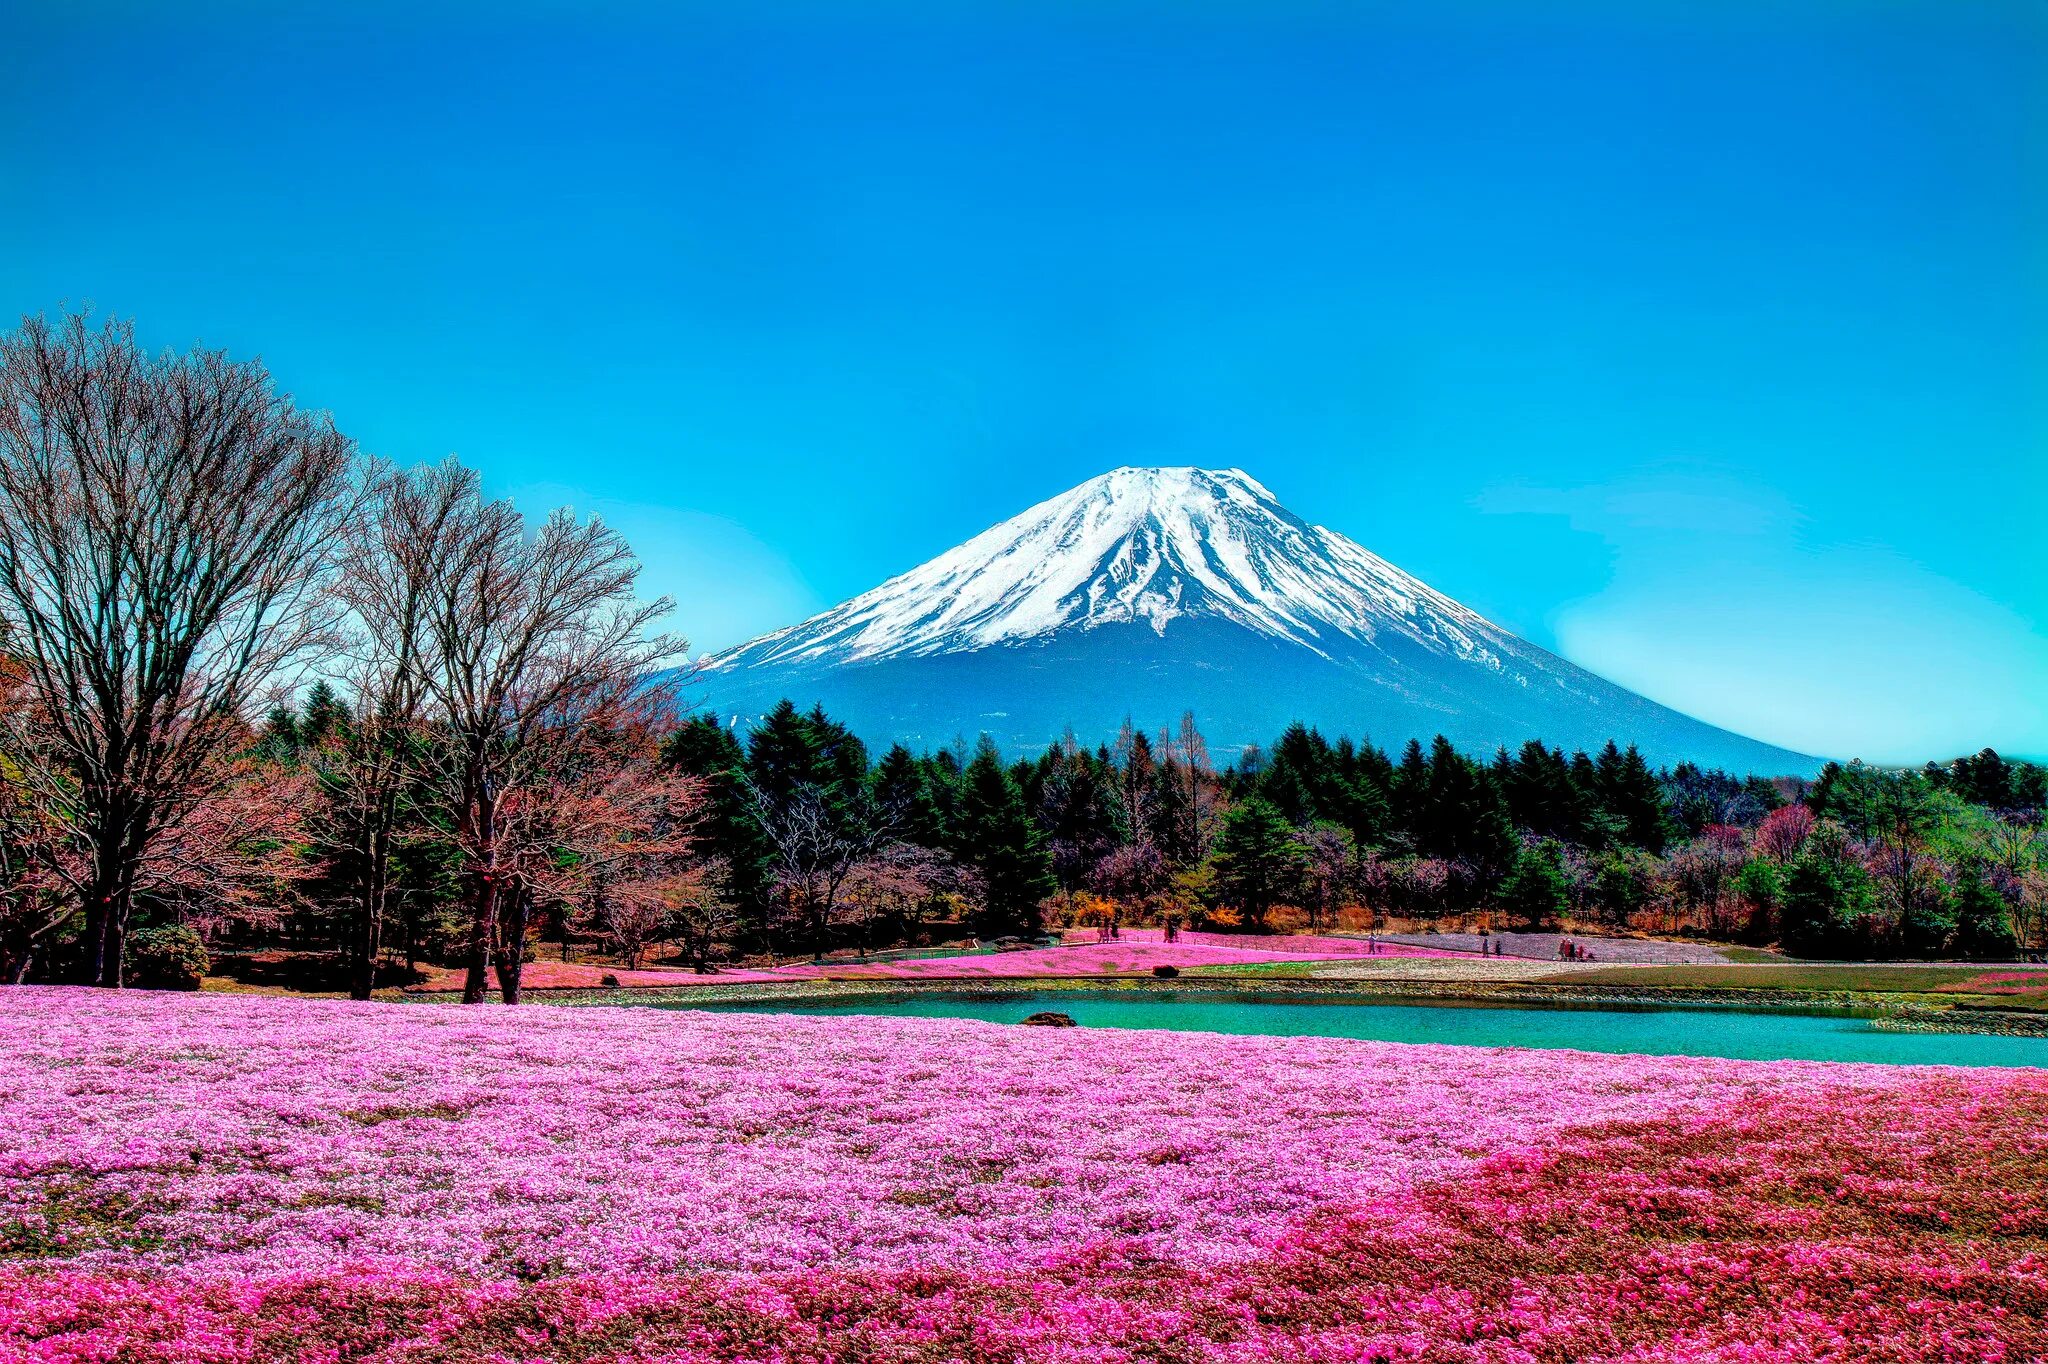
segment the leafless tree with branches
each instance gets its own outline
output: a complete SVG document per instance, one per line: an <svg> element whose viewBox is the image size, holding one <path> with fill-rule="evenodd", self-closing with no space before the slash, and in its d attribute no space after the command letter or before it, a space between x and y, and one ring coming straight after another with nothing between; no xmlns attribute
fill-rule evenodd
<svg viewBox="0 0 2048 1364"><path fill-rule="evenodd" d="M745 787L771 851L771 871L779 900L812 943L814 958L822 958L828 946L831 928L841 913L842 895L850 875L893 842L894 819L863 790L838 803L816 784L800 784L784 799L775 799L748 780Z"/></svg>
<svg viewBox="0 0 2048 1364"><path fill-rule="evenodd" d="M10 731L5 740L78 855L56 866L85 914L83 978L108 987L121 984L124 937L149 852L227 777L222 758L245 743L258 698L329 642L329 616L320 589L352 502L352 447L326 416L298 410L261 366L209 350L149 355L126 326L73 314L54 324L33 316L0 342L0 623L37 703L20 711L40 732Z"/></svg>
<svg viewBox="0 0 2048 1364"><path fill-rule="evenodd" d="M348 982L352 998L369 999L375 982L405 796L420 783L426 740L423 730L431 676L430 611L462 545L452 529L468 525L463 515L479 499L477 474L451 460L436 466L407 469L373 466L368 473L366 514L350 522L343 535L333 589L347 628L339 678L350 709L349 719L326 735L310 756L324 795L320 837L344 873L354 902L347 935Z"/></svg>
<svg viewBox="0 0 2048 1364"><path fill-rule="evenodd" d="M623 539L596 519L580 522L567 510L558 511L532 532L509 502L486 502L472 482L444 523L448 551L436 571L425 615L425 675L434 735L434 774L465 869L470 923L464 1001L476 1004L484 999L494 949L499 950L500 984L508 1002L516 1002L526 926L543 871L541 832L568 828L560 783L564 772L588 756L579 749L594 736L650 731L655 716L671 713L672 689L654 678L658 670L681 655L682 640L653 632L653 625L672 608L667 598L644 604L633 595L639 566Z"/></svg>

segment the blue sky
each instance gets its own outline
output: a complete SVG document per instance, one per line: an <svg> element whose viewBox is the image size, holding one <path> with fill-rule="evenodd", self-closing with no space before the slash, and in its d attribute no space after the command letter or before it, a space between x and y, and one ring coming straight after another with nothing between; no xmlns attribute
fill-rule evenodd
<svg viewBox="0 0 2048 1364"><path fill-rule="evenodd" d="M1981 746L2048 755L2048 74L2048 12L2036 4L1440 4L353 7L278 17L262 6L58 7L0 18L0 310L86 302L135 319L150 342L260 352L288 387L375 451L404 460L459 454L523 505L593 508L625 527L696 645L723 646L851 595L1037 500L1120 463L1242 465L1303 516L1341 530L1530 639L1700 717L1806 751L1904 761Z"/></svg>

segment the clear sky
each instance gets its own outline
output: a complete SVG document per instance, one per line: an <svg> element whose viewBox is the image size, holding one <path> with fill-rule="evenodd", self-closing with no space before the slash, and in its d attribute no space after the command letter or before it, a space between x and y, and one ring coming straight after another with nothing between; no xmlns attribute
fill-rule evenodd
<svg viewBox="0 0 2048 1364"><path fill-rule="evenodd" d="M627 530L695 645L718 648L867 588L1041 498L1121 463L1243 466L1300 515L1341 530L1526 637L1701 718L1809 752L1909 761L1981 746L2048 755L2048 5L1933 3L1157 4L690 6L361 4L281 18L264 5L0 5L0 311L85 303L135 319L149 342L259 352L289 387L375 451L408 461L457 453L523 505L595 508Z"/></svg>

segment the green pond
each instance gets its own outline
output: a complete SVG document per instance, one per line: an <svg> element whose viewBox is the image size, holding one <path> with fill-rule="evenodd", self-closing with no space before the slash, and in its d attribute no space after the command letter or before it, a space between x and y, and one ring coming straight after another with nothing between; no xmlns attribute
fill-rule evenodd
<svg viewBox="0 0 2048 1364"><path fill-rule="evenodd" d="M1875 1028L1868 1018L1845 1015L1693 1008L1688 1009L1363 1002L1354 997L1288 997L1211 991L1133 992L1063 990L1055 992L920 991L815 1001L680 1006L725 1011L966 1018L1013 1024L1040 1010L1062 1011L1082 1026L1165 1029L1242 1034L1331 1036L1396 1042L1579 1049L1599 1052L1979 1066L2048 1066L2048 1039L2012 1036L1895 1032Z"/></svg>

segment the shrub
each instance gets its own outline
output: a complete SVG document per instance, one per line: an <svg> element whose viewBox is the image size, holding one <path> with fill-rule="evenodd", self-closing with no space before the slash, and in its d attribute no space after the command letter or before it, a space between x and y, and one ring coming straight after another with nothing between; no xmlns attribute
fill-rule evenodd
<svg viewBox="0 0 2048 1364"><path fill-rule="evenodd" d="M1168 978L1178 977L1180 973L1178 968L1170 964L1160 964L1151 968L1151 972L1155 977Z"/></svg>
<svg viewBox="0 0 2048 1364"><path fill-rule="evenodd" d="M127 945L127 968L133 984L144 989L197 990L210 967L210 960L203 942L195 931L181 924L139 931L131 936Z"/></svg>

